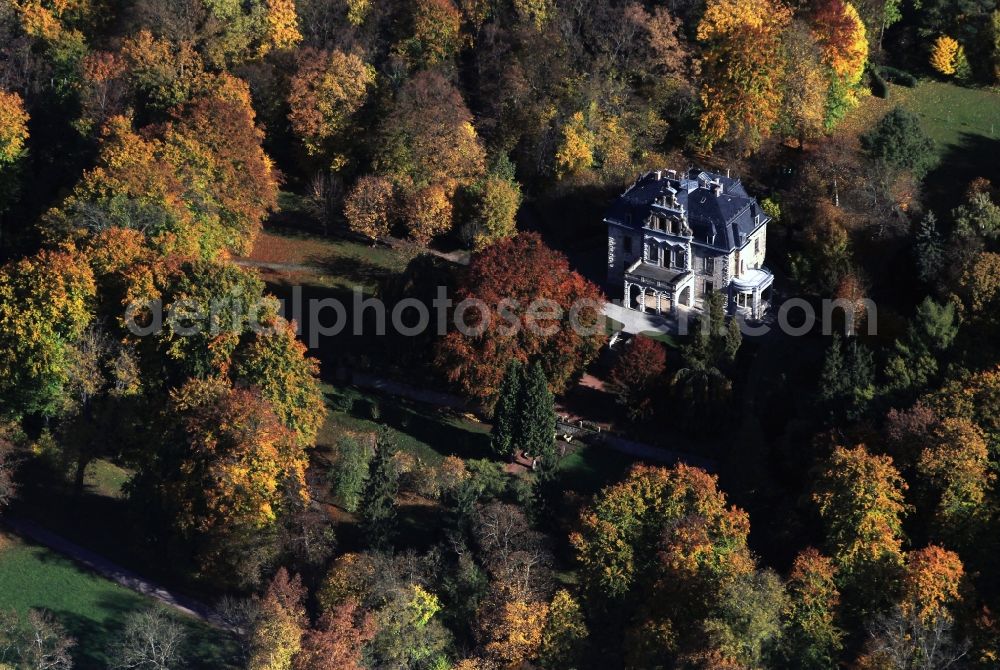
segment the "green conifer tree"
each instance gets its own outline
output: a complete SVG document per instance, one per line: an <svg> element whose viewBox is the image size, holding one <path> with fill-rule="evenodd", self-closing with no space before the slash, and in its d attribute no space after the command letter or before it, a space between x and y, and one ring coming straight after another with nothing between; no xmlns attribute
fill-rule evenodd
<svg viewBox="0 0 1000 670"><path fill-rule="evenodd" d="M518 409L524 374L523 366L517 360L510 362L501 385L498 399L494 409L493 424L491 435L491 447L497 458L508 459L513 456L515 449Z"/></svg>
<svg viewBox="0 0 1000 670"><path fill-rule="evenodd" d="M556 415L554 407L554 398L548 387L548 381L540 363L534 363L524 376L519 397L516 426L517 434L516 446L532 457L539 459L543 472L552 472L557 461L557 454L554 442L556 423Z"/></svg>
<svg viewBox="0 0 1000 670"><path fill-rule="evenodd" d="M365 486L360 507L362 519L362 527L369 542L374 548L386 548L390 543L396 527L396 506L395 499L398 488L398 475L393 458L396 450L395 442L388 430L383 427L377 436L375 457L371 460L369 476Z"/></svg>

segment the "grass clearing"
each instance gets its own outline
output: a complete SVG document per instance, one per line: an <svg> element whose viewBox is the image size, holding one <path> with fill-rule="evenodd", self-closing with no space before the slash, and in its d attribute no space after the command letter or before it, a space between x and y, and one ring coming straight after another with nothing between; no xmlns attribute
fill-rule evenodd
<svg viewBox="0 0 1000 670"><path fill-rule="evenodd" d="M106 651L120 632L129 613L142 610L154 605L155 601L133 592L82 568L72 561L43 547L31 544L6 534L3 538L4 549L0 552L0 608L17 610L23 613L29 609L47 609L77 641L73 654L76 670L104 670L107 666ZM233 652L233 641L224 633L193 619L177 615L187 628L189 647L187 668L210 669L231 668L229 661Z"/></svg>
<svg viewBox="0 0 1000 670"><path fill-rule="evenodd" d="M939 151L961 147L966 136L971 135L993 140L1000 139L1000 93L994 90L964 88L951 83L929 80L923 80L913 89L889 83L890 94L886 99L870 96L863 98L860 105L847 116L840 127L844 131L861 134L868 130L891 109L900 106L918 115L921 119L925 132L937 142Z"/></svg>
<svg viewBox="0 0 1000 670"><path fill-rule="evenodd" d="M899 106L918 115L924 130L935 142L940 164L923 180L924 200L942 215L959 204L968 184L977 177L996 178L997 155L1000 151L1000 91L993 89L974 89L934 80L923 80L914 89L890 84L887 100L871 96L863 98L860 105L846 117L838 132L857 136L869 130L890 110Z"/></svg>
<svg viewBox="0 0 1000 670"><path fill-rule="evenodd" d="M326 385L324 389L330 411L317 439L317 446L322 451L329 451L344 433L374 433L381 424L390 428L399 448L430 464L439 464L446 456L455 455L464 458L489 458L489 430L486 425L468 420L451 412L392 396L370 393L351 387L337 387Z"/></svg>
<svg viewBox="0 0 1000 670"><path fill-rule="evenodd" d="M95 494L120 500L123 496L123 487L131 477L133 473L105 459L96 459L88 465L85 475L85 486Z"/></svg>
<svg viewBox="0 0 1000 670"><path fill-rule="evenodd" d="M255 262L294 266L287 269L272 269L271 273L283 275L287 273L291 282L300 282L306 278L311 283L327 287L352 288L359 285L369 293L376 288L380 280L403 269L413 257L413 250L368 245L352 239L319 236L287 229L271 228L261 232L248 259ZM307 266L316 270L309 271L300 266Z"/></svg>

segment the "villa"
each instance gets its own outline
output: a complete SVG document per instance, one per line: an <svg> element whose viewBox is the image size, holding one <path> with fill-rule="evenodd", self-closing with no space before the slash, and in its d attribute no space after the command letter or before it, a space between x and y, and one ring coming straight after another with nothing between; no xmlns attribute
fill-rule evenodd
<svg viewBox="0 0 1000 670"><path fill-rule="evenodd" d="M677 314L679 306L701 310L707 296L718 290L727 296L728 312L754 320L762 319L769 306L773 275L764 266L767 223L771 220L754 197L749 196L739 180L718 174L693 169L684 175L672 170L650 172L641 176L614 203L605 216L608 232L608 280L610 287L623 287L623 304L629 308L659 314Z"/></svg>

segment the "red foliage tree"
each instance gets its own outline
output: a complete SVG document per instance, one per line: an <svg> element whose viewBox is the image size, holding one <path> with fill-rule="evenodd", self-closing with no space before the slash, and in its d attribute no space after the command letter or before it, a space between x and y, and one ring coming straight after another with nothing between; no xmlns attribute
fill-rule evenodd
<svg viewBox="0 0 1000 670"><path fill-rule="evenodd" d="M456 320L465 325L461 330L450 332L439 344L436 359L439 369L469 396L481 399L494 399L510 361L517 360L526 363L541 362L553 393L563 392L572 377L596 355L605 338L600 308L603 301L599 289L570 268L565 256L548 248L537 234L527 233L493 244L474 256L470 265L459 279L455 302L478 300L488 308L488 312L473 308L457 311Z"/></svg>
<svg viewBox="0 0 1000 670"><path fill-rule="evenodd" d="M663 378L666 368L666 351L661 344L649 338L638 336L632 342L627 350L623 353L610 373L609 386L616 395L620 404L626 406L628 414L633 418L644 417L653 411L656 390Z"/></svg>
<svg viewBox="0 0 1000 670"><path fill-rule="evenodd" d="M370 614L360 612L355 602L349 601L323 614L318 621L316 627L306 632L302 640L302 647L295 659L294 670L363 670L362 657L362 648L364 643L372 639L376 631L374 619Z"/></svg>

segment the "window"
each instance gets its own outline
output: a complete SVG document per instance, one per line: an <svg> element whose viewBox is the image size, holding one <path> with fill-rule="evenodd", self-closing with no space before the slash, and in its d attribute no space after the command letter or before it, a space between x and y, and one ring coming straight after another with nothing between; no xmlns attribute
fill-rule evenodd
<svg viewBox="0 0 1000 670"><path fill-rule="evenodd" d="M715 257L705 257L703 267L705 273L712 275L715 273Z"/></svg>
<svg viewBox="0 0 1000 670"><path fill-rule="evenodd" d="M623 246L625 253L629 254L633 254L633 241L631 237L624 237L623 240Z"/></svg>
<svg viewBox="0 0 1000 670"><path fill-rule="evenodd" d="M679 267L680 263L680 255L677 249L672 247L670 251L670 266L675 268Z"/></svg>
<svg viewBox="0 0 1000 670"><path fill-rule="evenodd" d="M714 282L706 280L704 283L704 293L703 291L704 296L709 296L714 290Z"/></svg>
<svg viewBox="0 0 1000 670"><path fill-rule="evenodd" d="M759 254L760 251L759 244L760 241L759 238L755 238L754 243L754 248L755 254Z"/></svg>

